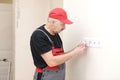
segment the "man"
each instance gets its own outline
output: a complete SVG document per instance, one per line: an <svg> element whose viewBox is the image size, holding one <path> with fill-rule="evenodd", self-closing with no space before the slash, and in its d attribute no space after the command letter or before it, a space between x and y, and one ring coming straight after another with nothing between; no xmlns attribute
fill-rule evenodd
<svg viewBox="0 0 120 80"><path fill-rule="evenodd" d="M70 59L74 56L77 55L82 54L86 47L84 43L83 45L82 43L76 47L72 50L66 53L64 53L62 42L60 37L58 33L65 29L65 24L72 24L72 20L71 22L67 17L67 14L65 10L61 8L55 8L50 11L48 18L48 22L35 30L32 35L31 37L31 41L30 42L32 54L35 66L36 66L36 72L35 70L34 80L65 80L65 62Z"/></svg>

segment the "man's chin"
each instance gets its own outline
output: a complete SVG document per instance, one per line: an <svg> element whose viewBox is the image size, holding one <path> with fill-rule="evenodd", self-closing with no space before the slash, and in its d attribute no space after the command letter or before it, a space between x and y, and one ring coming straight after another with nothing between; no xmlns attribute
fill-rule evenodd
<svg viewBox="0 0 120 80"><path fill-rule="evenodd" d="M59 33L63 31L62 29L61 31L57 32Z"/></svg>

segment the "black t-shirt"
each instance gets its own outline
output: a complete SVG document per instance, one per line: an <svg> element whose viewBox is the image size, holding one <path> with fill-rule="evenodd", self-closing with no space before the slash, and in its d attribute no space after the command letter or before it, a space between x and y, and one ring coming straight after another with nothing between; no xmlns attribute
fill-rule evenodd
<svg viewBox="0 0 120 80"><path fill-rule="evenodd" d="M31 37L30 44L32 55L35 66L40 68L44 68L48 65L46 63L41 56L41 54L43 54L51 50L52 50L52 44L48 38L42 31L36 30L35 30L32 35ZM62 42L60 36L58 34L52 35L46 30L45 30L44 26L46 25L42 25L42 26L37 29L39 29L43 30L49 37L52 41L54 45L55 48L61 48L62 46Z"/></svg>

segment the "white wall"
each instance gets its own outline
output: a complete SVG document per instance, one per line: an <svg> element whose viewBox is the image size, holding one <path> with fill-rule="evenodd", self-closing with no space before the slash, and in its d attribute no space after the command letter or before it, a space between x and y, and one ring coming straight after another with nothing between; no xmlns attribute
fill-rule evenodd
<svg viewBox="0 0 120 80"><path fill-rule="evenodd" d="M70 19L71 18L73 20L74 24L72 25L68 25L63 33L63 39L64 43L65 51L67 51L71 49L76 45L82 40L87 37L90 38L96 38L100 40L102 45L102 47L100 48L88 48L87 53L86 51L87 54L81 57L76 57L68 62L67 65L67 80L120 80L119 73L120 75L120 49L119 44L120 46L120 40L119 36L120 32L119 30L120 24L119 25L120 19L120 13L119 6L120 8L119 1L117 0L74 0L76 1L68 0L64 0L64 7L67 11Z"/></svg>
<svg viewBox="0 0 120 80"><path fill-rule="evenodd" d="M0 59L4 59L5 58L11 61L11 57L12 43L12 5L10 4L0 4L0 39L1 37L0 42Z"/></svg>
<svg viewBox="0 0 120 80"><path fill-rule="evenodd" d="M50 7L46 6L48 4L48 2L43 0L30 0L32 1L26 0L17 0L15 3L15 7L16 9L15 14L16 12L16 16L15 19L16 17L15 33L15 80L33 80L33 76L35 69L33 62L31 53L30 48L30 37L34 29L35 29L40 26L39 25L44 23L46 21L46 17L44 15L46 15L47 11L49 8ZM43 13L44 10L44 14ZM46 5L45 4L46 2Z"/></svg>
<svg viewBox="0 0 120 80"><path fill-rule="evenodd" d="M33 77L35 69L33 62L31 53L30 48L30 37L33 31L34 30L41 25L42 25L47 22L47 18L49 10L54 7L55 7L54 5L56 5L56 7L60 7L61 7L62 3L61 0L59 5L54 4L59 2L56 1L55 3L50 2L52 1L46 0L14 0L15 20L15 25L14 29L15 31L15 80L33 80Z"/></svg>
<svg viewBox="0 0 120 80"><path fill-rule="evenodd" d="M13 32L13 26L12 21L13 23L12 18L13 20L12 4L0 3L0 64L1 65L0 68L2 71L1 70L0 74L1 72L0 77L1 80L3 76L4 78L9 75L5 74L6 73L8 73L7 68L9 67L3 65L8 64L6 63L2 63L2 61L1 60L6 59L7 59L7 61L11 63L10 70L11 73L10 74L11 78L10 76L11 80L12 80L12 71L13 73L12 69L13 63L12 65L13 61L12 63L13 55L13 50L12 46L13 44L12 39L13 41L13 35L12 30Z"/></svg>

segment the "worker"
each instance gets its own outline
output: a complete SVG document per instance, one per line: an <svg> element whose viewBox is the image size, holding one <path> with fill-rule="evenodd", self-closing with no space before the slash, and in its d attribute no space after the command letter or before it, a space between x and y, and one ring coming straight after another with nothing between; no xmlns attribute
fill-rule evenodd
<svg viewBox="0 0 120 80"><path fill-rule="evenodd" d="M66 11L62 8L55 8L51 10L48 15L48 19L47 23L44 24L39 27L32 33L30 43L31 51L35 67L36 67L35 71L34 78L33 80L65 80L65 62L69 60L73 57L78 55L83 54L86 48L86 47L85 43L81 43L79 44L73 49L67 52L64 52L62 41L59 35L59 33L65 29L65 25L67 24L71 24L73 23L72 21L68 19Z"/></svg>

